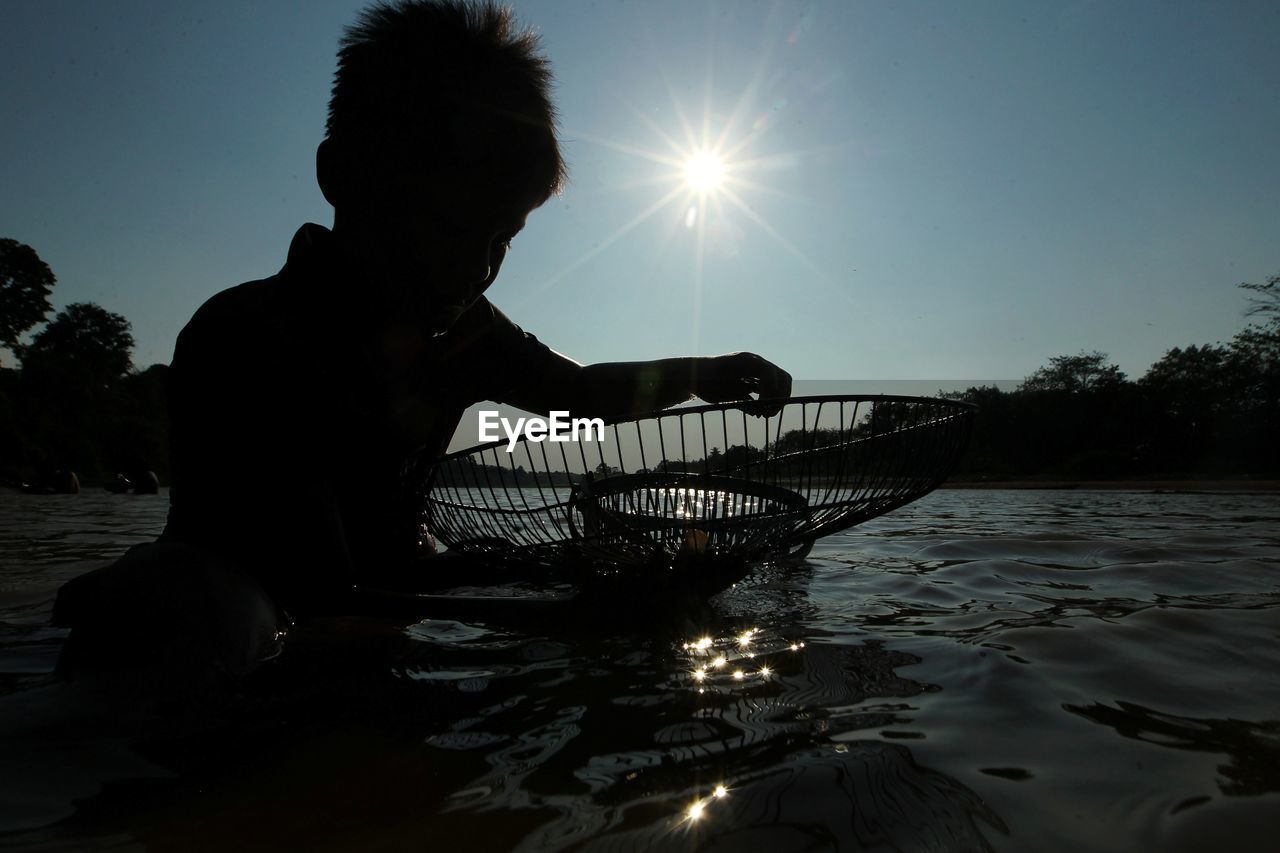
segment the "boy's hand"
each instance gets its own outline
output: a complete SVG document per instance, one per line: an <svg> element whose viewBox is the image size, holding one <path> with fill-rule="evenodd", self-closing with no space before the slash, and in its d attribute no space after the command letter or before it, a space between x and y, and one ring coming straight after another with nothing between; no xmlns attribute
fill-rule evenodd
<svg viewBox="0 0 1280 853"><path fill-rule="evenodd" d="M763 416L776 415L791 392L791 376L785 371L756 354L744 352L710 357L681 357L642 362L600 363L584 366L554 352L550 368L533 393L502 400L532 411L545 412L562 408L580 417L626 417L668 408L696 397L710 403L742 403L741 409L749 413ZM751 394L757 394L761 402L755 402Z"/></svg>
<svg viewBox="0 0 1280 853"><path fill-rule="evenodd" d="M764 416L776 414L782 408L782 400L790 396L792 379L788 373L760 356L747 352L700 358L694 362L692 393L708 403L725 403L751 400L751 394L756 393L761 400L773 399L773 401L743 407L748 413Z"/></svg>

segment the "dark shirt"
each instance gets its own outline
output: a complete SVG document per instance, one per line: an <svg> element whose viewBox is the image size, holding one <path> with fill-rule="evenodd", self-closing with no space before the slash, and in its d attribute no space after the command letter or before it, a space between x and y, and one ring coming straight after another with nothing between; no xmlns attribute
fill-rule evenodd
<svg viewBox="0 0 1280 853"><path fill-rule="evenodd" d="M360 275L345 267L328 230L308 223L296 233L284 268L275 276L228 289L207 300L178 337L169 380L172 459L171 508L164 538L190 543L232 559L254 574L281 605L301 611L329 609L354 584L383 578L412 565L417 552L419 512L402 474L407 460L416 454L442 454L467 405L486 400L515 403L536 398L556 355L481 297L447 333L434 338L408 323L375 316L363 298Z"/></svg>

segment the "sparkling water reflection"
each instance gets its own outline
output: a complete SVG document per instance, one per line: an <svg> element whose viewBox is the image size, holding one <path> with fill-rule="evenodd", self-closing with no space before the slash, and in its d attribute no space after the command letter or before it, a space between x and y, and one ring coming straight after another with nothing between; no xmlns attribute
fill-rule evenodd
<svg viewBox="0 0 1280 853"><path fill-rule="evenodd" d="M251 687L234 712L193 734L172 722L85 730L86 706L68 709L66 687L45 684L61 635L45 626L52 584L153 534L163 523L163 500L85 495L64 499L8 496L0 532L0 675L8 695L0 697L0 780L19 806L0 811L9 846L185 848L196 837L207 847L407 848L459 836L473 849L578 850L698 849L1105 850L1266 850L1280 823L1280 590L1280 495L945 491L817 545L802 569L762 568L702 609L635 613L635 602L587 621L544 615L511 624L435 617L407 626L348 619L297 634L285 659Z"/></svg>

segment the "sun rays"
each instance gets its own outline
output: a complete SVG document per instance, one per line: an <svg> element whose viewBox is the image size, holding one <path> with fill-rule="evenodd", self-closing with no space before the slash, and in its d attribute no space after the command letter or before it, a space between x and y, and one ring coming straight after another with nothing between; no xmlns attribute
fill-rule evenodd
<svg viewBox="0 0 1280 853"><path fill-rule="evenodd" d="M614 175L596 191L612 194L612 201L635 199L631 213L624 208L614 227L600 227L587 248L522 295L531 302L606 252L635 257L634 249L618 245L648 223L665 221L666 226L653 234L655 244L648 251L655 259L673 257L673 249L691 254L686 301L679 310L690 326L692 354L699 354L707 266L730 260L745 249L771 245L801 263L807 273L825 282L830 278L785 232L767 203L771 198L796 199L795 190L784 182L788 172L801 166L808 153L778 145L786 99L778 96L776 74L770 67L770 50L765 50L753 72L743 79L735 97L717 97L708 63L700 93L692 94L686 84L677 89L668 73L660 73L666 94L641 105L621 94L613 99L624 112L620 124L631 124L623 141L567 128L566 137L612 158L604 172ZM756 282L749 275L742 282Z"/></svg>
<svg viewBox="0 0 1280 853"><path fill-rule="evenodd" d="M660 198L601 242L601 246L618 241L652 217L668 211L671 218L661 249L666 251L682 231L692 237L693 264L688 314L693 352L699 352L704 281L709 252L715 249L733 256L741 239L723 238L743 231L744 227L760 231L790 254L799 256L808 268L818 268L768 221L768 215L752 208L745 196L780 192L752 178L776 161L776 156L760 159L750 156L751 148L759 143L768 128L748 118L754 90L751 84L742 92L729 116L716 121L709 90L697 122L691 121L668 82L667 90L677 126L666 129L640 110L633 110L657 142L652 148L618 144L601 138L592 140L630 158L646 161L654 168L643 182L659 188Z"/></svg>

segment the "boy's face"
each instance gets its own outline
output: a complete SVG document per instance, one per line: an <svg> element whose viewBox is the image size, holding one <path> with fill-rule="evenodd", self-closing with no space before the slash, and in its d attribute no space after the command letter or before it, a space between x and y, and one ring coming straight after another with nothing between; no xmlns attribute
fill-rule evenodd
<svg viewBox="0 0 1280 853"><path fill-rule="evenodd" d="M408 321L437 335L447 331L495 280L514 236L522 229L529 214L545 200L542 193L514 190L494 177L497 170L479 164L457 168L400 172L389 177L382 190L339 210L335 228L372 276L376 293L368 294L388 319Z"/></svg>

